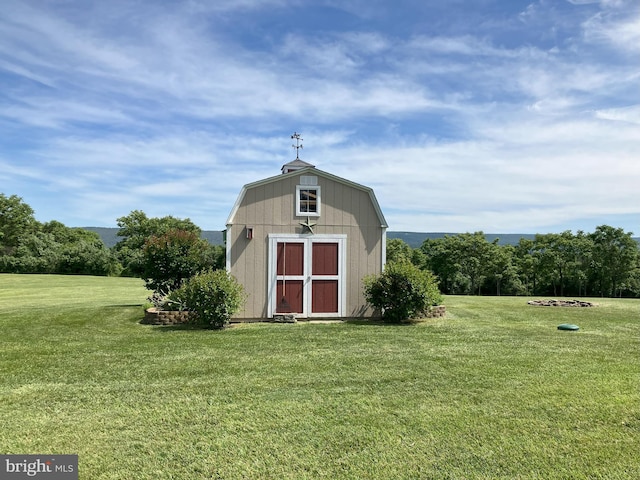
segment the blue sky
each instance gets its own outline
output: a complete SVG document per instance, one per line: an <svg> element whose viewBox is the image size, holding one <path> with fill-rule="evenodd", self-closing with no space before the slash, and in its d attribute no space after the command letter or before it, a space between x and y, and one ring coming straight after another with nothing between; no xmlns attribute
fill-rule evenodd
<svg viewBox="0 0 640 480"><path fill-rule="evenodd" d="M217 0L155 1L23 0L4 3L0 15L0 193L20 196L35 210L38 221L58 220L69 226L116 226L116 219L138 209L150 216L188 217L205 230L221 230L243 184L278 174L282 165L296 157L290 136L296 130L304 139L300 157L325 171L374 188L391 230L432 232L547 233L581 229L589 232L602 223L640 234L640 3L636 0L391 0Z"/></svg>

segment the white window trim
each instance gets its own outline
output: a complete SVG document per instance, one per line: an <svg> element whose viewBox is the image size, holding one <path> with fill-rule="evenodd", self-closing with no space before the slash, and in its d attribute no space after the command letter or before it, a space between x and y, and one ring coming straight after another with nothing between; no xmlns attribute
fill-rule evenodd
<svg viewBox="0 0 640 480"><path fill-rule="evenodd" d="M319 217L321 213L321 187L316 185L296 185L296 217ZM300 197L300 190L316 190L317 194L317 212L301 212Z"/></svg>

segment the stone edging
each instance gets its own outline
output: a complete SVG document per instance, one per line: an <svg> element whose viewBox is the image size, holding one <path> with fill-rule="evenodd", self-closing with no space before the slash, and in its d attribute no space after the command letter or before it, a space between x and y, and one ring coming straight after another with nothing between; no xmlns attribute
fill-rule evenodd
<svg viewBox="0 0 640 480"><path fill-rule="evenodd" d="M159 310L156 308L150 308L146 310L143 320L139 323L153 325L178 325L188 323L191 312L185 311L173 311Z"/></svg>
<svg viewBox="0 0 640 480"><path fill-rule="evenodd" d="M439 305L437 306L432 306L425 315L425 318L436 318L445 317L446 315L446 307L443 305Z"/></svg>
<svg viewBox="0 0 640 480"><path fill-rule="evenodd" d="M592 307L597 305L589 301L571 300L561 300L551 299L549 300L535 300L527 301L528 305L539 306L564 307Z"/></svg>

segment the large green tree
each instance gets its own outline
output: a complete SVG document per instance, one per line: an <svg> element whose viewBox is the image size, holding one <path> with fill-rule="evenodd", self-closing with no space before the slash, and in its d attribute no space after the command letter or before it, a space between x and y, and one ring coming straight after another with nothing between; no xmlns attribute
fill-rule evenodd
<svg viewBox="0 0 640 480"><path fill-rule="evenodd" d="M189 219L181 219L171 216L149 218L145 213L139 210L132 210L129 215L118 218L117 223L119 228L118 236L123 238L114 247L121 262L125 268L125 275L142 276L144 271L143 247L146 241L152 237L158 237L172 230L180 230L194 233L198 238L202 230Z"/></svg>
<svg viewBox="0 0 640 480"><path fill-rule="evenodd" d="M593 241L591 237L583 231L579 230L573 240L573 245L574 257L570 273L572 281L572 288L574 292L576 291L579 296L588 294L589 278L589 274L592 263L593 255Z"/></svg>
<svg viewBox="0 0 640 480"><path fill-rule="evenodd" d="M34 214L34 210L19 197L15 195L7 197L4 193L0 193L0 254L11 255L20 244L20 239L25 236L34 233L38 227L38 223L35 219Z"/></svg>
<svg viewBox="0 0 640 480"><path fill-rule="evenodd" d="M143 247L143 278L147 287L162 296L166 295L182 286L185 281L210 266L208 257L209 245L207 241L200 238L193 232L177 229L172 229L165 233L157 236L152 236L147 239Z"/></svg>
<svg viewBox="0 0 640 480"><path fill-rule="evenodd" d="M491 250L490 259L487 270L487 290L492 291L499 296L503 294L521 294L525 293L525 287L520 278L517 265L514 260L515 256L516 248L511 245L500 246L496 243L491 243Z"/></svg>
<svg viewBox="0 0 640 480"><path fill-rule="evenodd" d="M547 274L553 287L553 294L556 295L564 296L566 287L570 274L575 268L578 256L576 250L575 238L571 231L565 231L560 234L554 234L536 235L536 242L538 250L540 254L542 270Z"/></svg>
<svg viewBox="0 0 640 480"><path fill-rule="evenodd" d="M520 279L524 288L524 293L528 295L536 294L539 282L540 274L540 255L538 251L534 240L526 238L521 238L515 248L514 255L514 259Z"/></svg>
<svg viewBox="0 0 640 480"><path fill-rule="evenodd" d="M455 264L459 274L468 279L469 283L469 291L464 293L474 293L481 294L481 287L484 281L490 273L489 269L491 264L492 253L498 241L498 238L492 242L488 242L483 232L477 232L473 233L465 233L452 237L452 244L453 250L457 253L455 257Z"/></svg>
<svg viewBox="0 0 640 480"><path fill-rule="evenodd" d="M638 245L630 232L625 234L624 229L603 225L597 227L590 237L593 242L592 274L598 294L605 296L616 296L622 287L626 287L628 282L634 278L639 256Z"/></svg>
<svg viewBox="0 0 640 480"><path fill-rule="evenodd" d="M386 243L386 258L387 262L398 262L407 261L412 263L417 266L422 267L424 266L424 255L420 249L414 249L402 239L395 238L393 239L388 239Z"/></svg>
<svg viewBox="0 0 640 480"><path fill-rule="evenodd" d="M432 239L426 239L419 249L424 259L423 268L431 271L437 276L442 291L449 294L464 293L469 291L469 281L460 272L459 266L456 262L457 251L454 240L452 236L445 236L444 238Z"/></svg>

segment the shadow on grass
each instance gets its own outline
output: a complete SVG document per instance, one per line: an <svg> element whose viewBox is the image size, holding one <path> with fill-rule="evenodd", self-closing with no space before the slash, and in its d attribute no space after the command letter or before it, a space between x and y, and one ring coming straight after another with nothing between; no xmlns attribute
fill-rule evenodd
<svg viewBox="0 0 640 480"><path fill-rule="evenodd" d="M400 322L386 322L380 319L371 320L367 319L348 319L343 322L348 325L359 326L382 327L390 327L394 328L401 327L409 327L425 323L425 319L412 320Z"/></svg>
<svg viewBox="0 0 640 480"><path fill-rule="evenodd" d="M141 308L143 304L139 303L141 304L119 304L107 305L102 308L106 308L113 309L120 308L128 308L137 307Z"/></svg>
<svg viewBox="0 0 640 480"><path fill-rule="evenodd" d="M166 333L180 331L200 331L219 332L228 330L233 327L216 328L201 326L193 324L162 325L148 325L142 324L140 325L151 327L154 332L162 333Z"/></svg>
<svg viewBox="0 0 640 480"><path fill-rule="evenodd" d="M412 321L392 323L383 321L378 319L345 319L341 321L324 322L322 321L299 321L296 323L288 323L274 322L269 320L254 322L242 322L232 323L222 328L213 328L189 323L169 325L153 325L140 323L141 325L151 327L154 332L164 333L180 331L205 331L220 332L230 330L241 326L254 325L264 326L269 325L286 327L287 326L308 325L341 325L353 327L385 327L392 328L416 326L424 321Z"/></svg>

